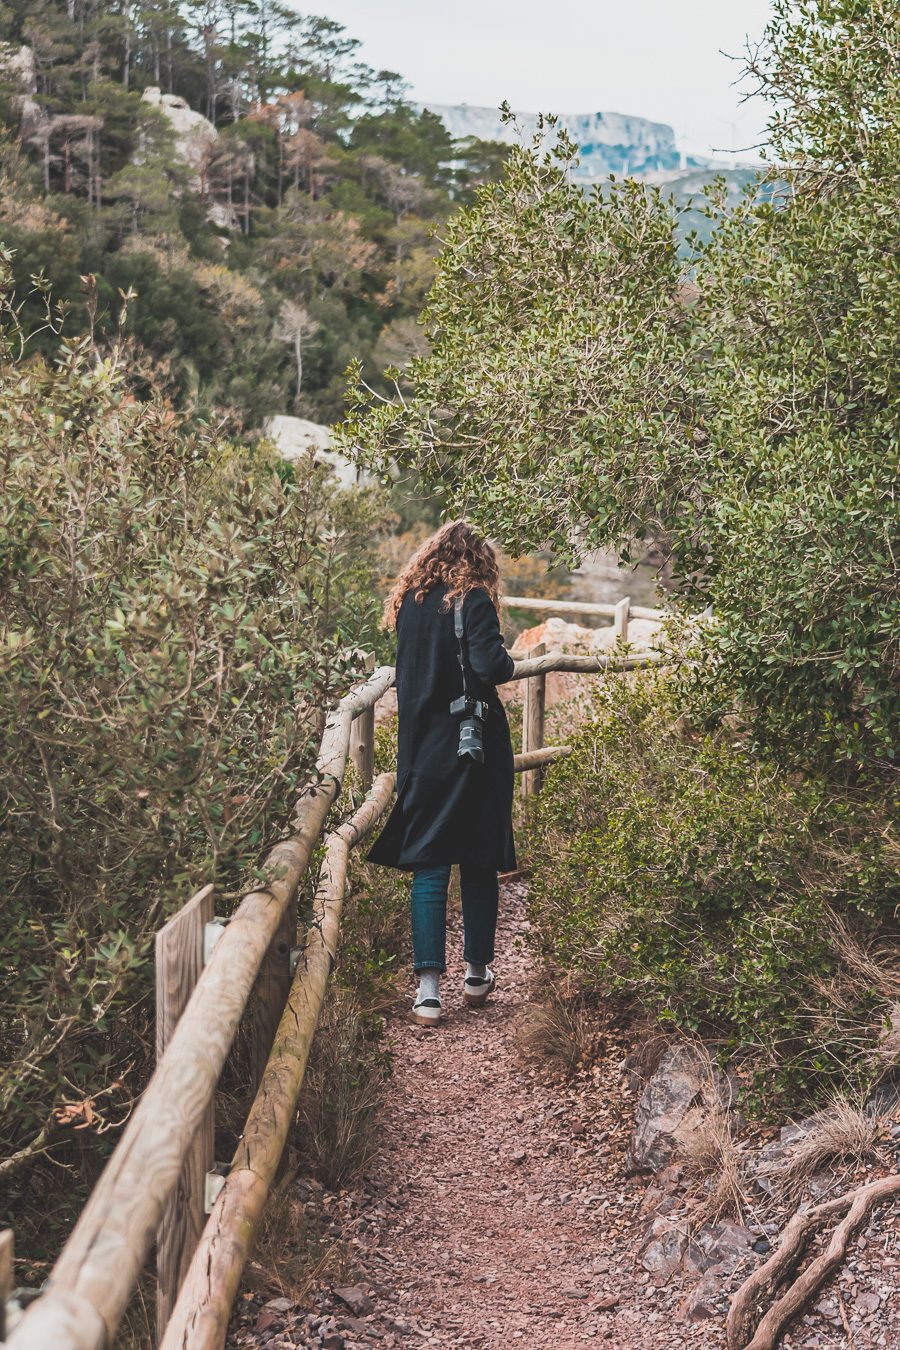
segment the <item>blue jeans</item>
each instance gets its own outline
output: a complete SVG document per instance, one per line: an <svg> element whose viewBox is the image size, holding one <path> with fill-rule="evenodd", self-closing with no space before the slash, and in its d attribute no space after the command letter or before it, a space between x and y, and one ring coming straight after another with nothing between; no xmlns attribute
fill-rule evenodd
<svg viewBox="0 0 900 1350"><path fill-rule="evenodd" d="M411 892L411 913L414 971L418 972L427 969L446 970L446 908L451 869L449 865L415 870ZM486 964L493 959L499 893L497 872L464 864L459 868L465 940L464 959L475 964Z"/></svg>

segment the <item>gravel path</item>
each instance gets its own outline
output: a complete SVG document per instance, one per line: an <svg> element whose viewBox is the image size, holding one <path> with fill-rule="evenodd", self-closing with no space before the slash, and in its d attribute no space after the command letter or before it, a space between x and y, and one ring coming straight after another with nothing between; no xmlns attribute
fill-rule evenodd
<svg viewBox="0 0 900 1350"><path fill-rule="evenodd" d="M459 975L446 981L447 1021L436 1031L418 1031L401 1016L392 1025L395 1069L379 1171L387 1180L383 1197L391 1214L390 1232L385 1230L381 1279L395 1289L401 1310L416 1323L424 1344L497 1347L516 1341L531 1346L579 1346L607 1335L623 1345L647 1344L625 1330L639 1316L618 1275L617 1235L629 1228L638 1192L622 1185L619 1141L611 1145L622 1110L621 1095L605 1093L601 1111L586 1120L580 1096L549 1084L544 1071L529 1070L515 1043L515 1016L533 993L533 977L524 947L523 886L506 886L498 942L498 992L483 1010L469 1011L462 1006ZM452 932L450 951L462 946L458 932Z"/></svg>
<svg viewBox="0 0 900 1350"><path fill-rule="evenodd" d="M391 1018L388 1032L395 1061L379 1152L357 1192L314 1197L329 1215L328 1235L346 1245L350 1288L321 1288L304 1311L282 1298L244 1309L257 1323L229 1339L231 1345L323 1346L328 1350L376 1345L497 1350L512 1344L557 1350L607 1343L619 1350L704 1350L725 1345L720 1320L685 1323L677 1309L693 1281L656 1286L635 1260L647 1182L624 1177L623 1157L634 1107L621 1075L626 1046L611 1033L593 1063L567 1081L553 1076L544 1064L530 1067L516 1043L516 1022L523 1007L535 997L536 974L525 946L524 884L508 882L502 893L497 962L498 991L484 1010L466 1010L461 999L460 922L451 920L448 942L452 971L445 982L446 1021L435 1031L413 1026L406 1001ZM882 1310L848 1342L844 1328L820 1314L802 1322L785 1346L857 1347L891 1344Z"/></svg>

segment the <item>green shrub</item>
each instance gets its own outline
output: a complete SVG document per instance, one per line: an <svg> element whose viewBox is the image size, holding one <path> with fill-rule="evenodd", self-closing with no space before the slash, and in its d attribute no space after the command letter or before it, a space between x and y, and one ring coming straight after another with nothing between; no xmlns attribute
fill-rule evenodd
<svg viewBox="0 0 900 1350"><path fill-rule="evenodd" d="M886 0L774 0L771 22L751 61L754 81L771 104L769 172L730 210L723 184L709 188L707 209L718 227L684 254L678 244L679 211L674 199L627 178L586 194L565 170L577 150L564 135L549 153L541 140L512 149L503 180L486 186L448 225L423 321L431 345L404 370L403 396L386 403L361 382L343 438L369 467L418 473L449 514L467 514L515 555L546 546L568 560L605 546L639 557L655 539L675 570L681 603L693 614L712 604L718 621L697 649L696 693L712 717L739 708L763 749L805 763L892 761L900 736L900 662L897 553L898 410L900 289L893 261L900 250L896 165L900 156L900 86L896 78L900 9Z"/></svg>
<svg viewBox="0 0 900 1350"><path fill-rule="evenodd" d="M14 1210L20 1197L38 1214L41 1177L32 1164L48 1148L73 1167L68 1201L74 1205L140 1088L152 1062L150 941L154 930L204 881L215 881L221 907L240 894L265 846L285 829L298 788L311 770L324 707L352 676L358 647L373 640L369 539L376 523L370 498L338 492L312 464L281 474L261 450L255 456L181 424L160 398L139 404L129 395L123 360L98 361L88 341L72 342L55 368L20 352L12 300L0 307L0 740L4 769L0 798L3 922L0 934L0 1176Z"/></svg>
<svg viewBox="0 0 900 1350"><path fill-rule="evenodd" d="M589 988L628 995L671 1028L712 1039L733 1059L758 1098L785 1103L814 1095L848 1076L861 1080L873 1072L873 1051L896 975L878 959L878 944L894 926L898 901L896 808L879 783L838 788L826 779L792 774L749 752L736 732L702 733L692 729L664 676L611 684L577 738L572 756L553 766L529 824L528 859L534 869L532 916L545 956L579 973Z"/></svg>

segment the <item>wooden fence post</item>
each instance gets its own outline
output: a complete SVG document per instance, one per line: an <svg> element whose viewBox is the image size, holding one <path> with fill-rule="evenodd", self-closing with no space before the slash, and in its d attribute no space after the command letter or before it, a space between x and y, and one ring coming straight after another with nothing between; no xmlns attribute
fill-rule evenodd
<svg viewBox="0 0 900 1350"><path fill-rule="evenodd" d="M544 736L546 685L546 673L529 677L525 682L522 743L523 753L543 748ZM521 794L523 798L530 797L540 790L544 770L539 767L534 769L522 771ZM527 659L544 655L546 648L544 643L539 643L528 650Z"/></svg>
<svg viewBox="0 0 900 1350"><path fill-rule="evenodd" d="M161 1340L205 1222L205 1180L214 1163L214 1101L212 1097L184 1163L177 1187L161 1219L157 1233L157 1339ZM214 915L213 885L208 885L192 897L155 936L156 984L156 1048L157 1062L161 1059L203 970L204 960L204 928Z"/></svg>
<svg viewBox="0 0 900 1350"><path fill-rule="evenodd" d="M361 789L365 794L371 788L374 776L375 705L373 703L354 719L351 730L350 745L350 758L355 767ZM375 657L373 652L366 657L365 669L367 674L371 674L375 667Z"/></svg>
<svg viewBox="0 0 900 1350"><path fill-rule="evenodd" d="M614 630L617 641L628 642L628 637L630 610L630 597L625 597L616 603L613 621Z"/></svg>
<svg viewBox="0 0 900 1350"><path fill-rule="evenodd" d="M12 1230L7 1229L0 1232L0 1341L5 1340L7 1333L6 1317L7 1313L7 1305L11 1297L14 1285L14 1239Z"/></svg>

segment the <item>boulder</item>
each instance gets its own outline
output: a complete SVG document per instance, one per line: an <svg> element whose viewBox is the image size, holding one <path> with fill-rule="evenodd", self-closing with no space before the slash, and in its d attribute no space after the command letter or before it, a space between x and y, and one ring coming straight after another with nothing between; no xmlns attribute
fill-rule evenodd
<svg viewBox="0 0 900 1350"><path fill-rule="evenodd" d="M197 183L205 172L212 149L218 138L217 129L206 117L192 109L185 99L177 95L163 93L159 87L149 86L143 92L141 101L159 110L169 122L175 135L175 148L178 158L197 175Z"/></svg>
<svg viewBox="0 0 900 1350"><path fill-rule="evenodd" d="M358 1318L372 1311L373 1303L366 1290L360 1285L333 1288L333 1295L347 1307L352 1315Z"/></svg>
<svg viewBox="0 0 900 1350"><path fill-rule="evenodd" d="M612 622L594 629L553 616L519 634L516 643L517 649L525 650L543 641L548 651L554 651L592 654L607 651L615 645L616 637ZM652 647L661 627L658 621L638 619L632 619L629 625L628 639L633 647L643 650Z"/></svg>
<svg viewBox="0 0 900 1350"><path fill-rule="evenodd" d="M796 1144L804 1139L815 1128L817 1117L813 1115L798 1122L791 1122L780 1129L778 1138L757 1150L748 1157L746 1169L747 1180L765 1195L771 1196L776 1188L776 1179L785 1168Z"/></svg>
<svg viewBox="0 0 900 1350"><path fill-rule="evenodd" d="M658 1172L682 1153L686 1144L702 1132L711 1114L731 1109L731 1088L726 1075L713 1065L705 1051L691 1045L682 1044L671 1047L664 1055L656 1071L646 1083L636 1111L634 1129L625 1160L627 1173Z"/></svg>
<svg viewBox="0 0 900 1350"><path fill-rule="evenodd" d="M654 1278L657 1283L664 1283L673 1275L680 1272L696 1275L706 1275L709 1271L718 1276L730 1275L752 1255L756 1234L739 1223L727 1220L692 1230L687 1217L657 1213L647 1225L638 1254L638 1261Z"/></svg>
<svg viewBox="0 0 900 1350"><path fill-rule="evenodd" d="M726 1297L723 1288L723 1282L718 1272L710 1270L688 1293L678 1306L675 1316L678 1320L694 1323L720 1318L725 1310Z"/></svg>
<svg viewBox="0 0 900 1350"><path fill-rule="evenodd" d="M701 1275L713 1269L722 1274L731 1274L746 1260L752 1251L757 1235L743 1225L731 1220L726 1220L713 1224L705 1224L693 1234L685 1255L685 1267Z"/></svg>
<svg viewBox="0 0 900 1350"><path fill-rule="evenodd" d="M676 1273L682 1269L689 1242L689 1233L687 1223L658 1215L649 1224L637 1257L641 1266L649 1272L655 1283L664 1284Z"/></svg>
<svg viewBox="0 0 900 1350"><path fill-rule="evenodd" d="M312 457L319 463L330 467L341 487L370 486L376 481L372 476L359 471L356 465L339 453L331 449L332 433L328 427L306 419L279 413L269 418L264 425L265 434L273 441L281 457L288 461Z"/></svg>

